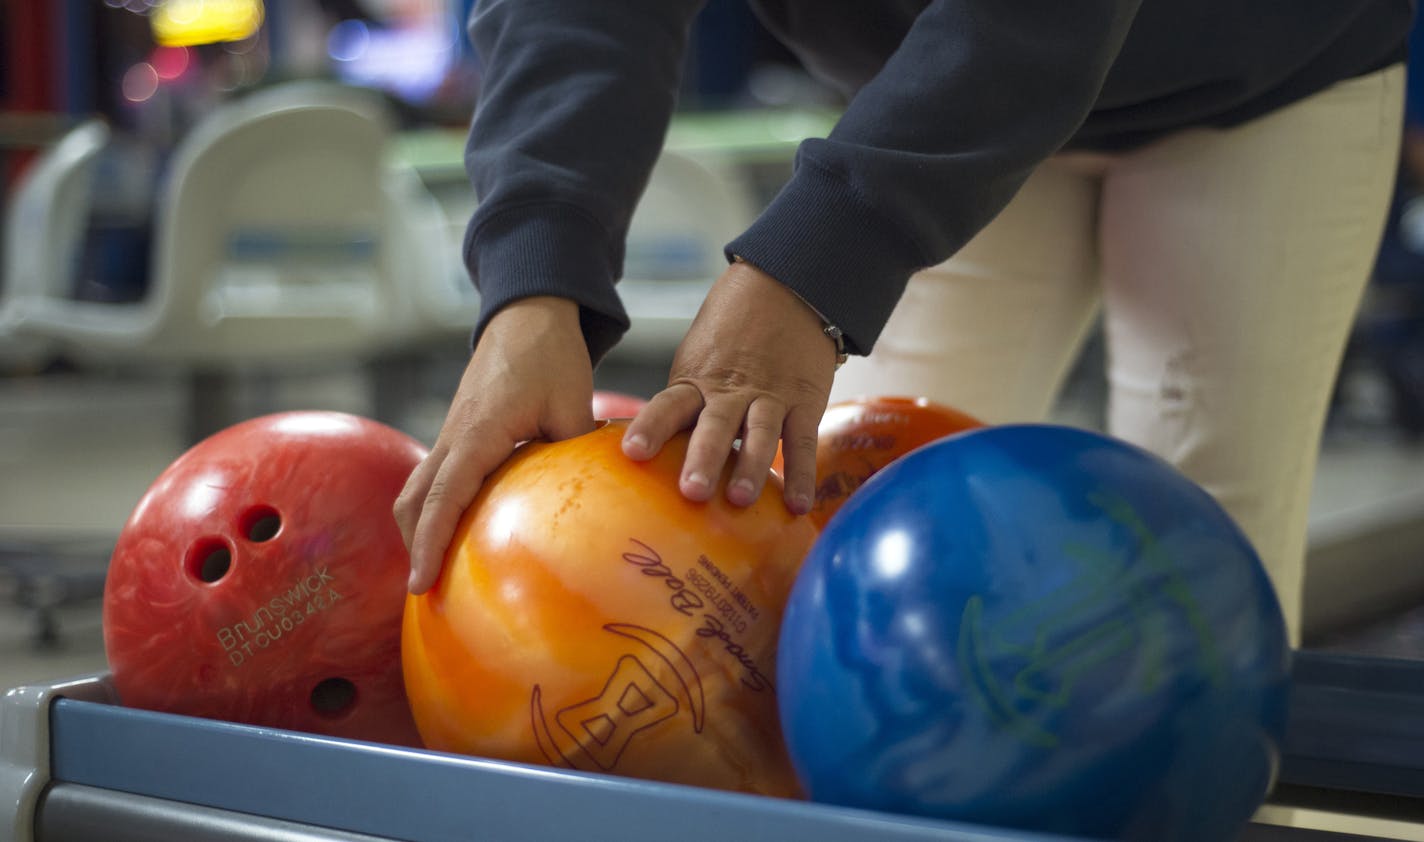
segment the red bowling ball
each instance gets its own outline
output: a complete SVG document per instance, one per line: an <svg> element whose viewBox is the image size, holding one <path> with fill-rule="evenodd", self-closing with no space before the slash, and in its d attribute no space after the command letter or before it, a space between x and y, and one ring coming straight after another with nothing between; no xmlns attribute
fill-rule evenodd
<svg viewBox="0 0 1424 842"><path fill-rule="evenodd" d="M596 390L592 397L592 410L596 419L612 419L633 418L647 403L646 399L630 394L608 390Z"/></svg>
<svg viewBox="0 0 1424 842"><path fill-rule="evenodd" d="M400 628L410 562L391 511L395 498L427 450L415 439L377 422L335 412L287 412L239 423L197 444L168 467L141 498L117 541L107 576L103 609L103 637L113 680L122 702L133 707L387 743L420 745L404 691L400 662Z"/></svg>

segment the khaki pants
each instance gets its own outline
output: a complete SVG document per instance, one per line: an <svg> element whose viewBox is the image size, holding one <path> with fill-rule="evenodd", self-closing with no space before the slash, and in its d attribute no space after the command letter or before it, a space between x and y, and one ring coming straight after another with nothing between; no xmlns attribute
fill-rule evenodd
<svg viewBox="0 0 1424 842"><path fill-rule="evenodd" d="M1003 212L951 260L915 275L870 357L852 360L838 373L831 399L890 394L927 396L994 423L1043 420L1099 311L1107 340L1110 432L1163 456L1212 493L1236 519L1261 553L1297 642L1308 510L1323 423L1343 349L1375 256L1394 179L1402 127L1403 67L1397 66L1334 87L1233 130L1187 130L1132 152L1112 155L1063 154L1042 165Z"/></svg>

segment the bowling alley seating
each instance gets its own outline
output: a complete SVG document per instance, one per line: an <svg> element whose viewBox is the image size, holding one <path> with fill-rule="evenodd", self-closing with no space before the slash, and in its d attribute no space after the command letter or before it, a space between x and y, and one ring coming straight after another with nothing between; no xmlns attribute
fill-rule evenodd
<svg viewBox="0 0 1424 842"><path fill-rule="evenodd" d="M45 262L0 292L6 335L55 345L81 366L178 369L204 379L206 398L221 398L223 379L254 368L279 371L286 365L363 363L409 352L417 345L468 330L477 301L457 280L443 234L447 226L440 209L412 171L396 163L387 150L393 127L383 99L375 93L324 82L294 82L267 88L223 104L204 117L175 147L156 195L151 273L143 299L129 304L78 300L71 294L75 220L83 220L83 171L66 155L57 162L63 185L21 196L12 217L11 236L48 244ZM234 419L218 417L194 424L194 436L205 434ZM98 128L73 142L90 151L103 140ZM25 227L47 205L53 210ZM6 249L19 260L26 249Z"/></svg>
<svg viewBox="0 0 1424 842"><path fill-rule="evenodd" d="M93 173L111 132L101 120L88 120L72 128L34 160L21 179L6 213L3 273L0 277L0 368L19 371L37 369L54 358L57 343L49 336L21 333L25 304L45 294L47 284L72 277L71 269L83 238ZM32 618L32 643L45 648L60 642L59 609L66 605L96 601L102 593L104 546L72 546L0 539L0 589L9 604Z"/></svg>
<svg viewBox="0 0 1424 842"><path fill-rule="evenodd" d="M612 354L621 357L664 354L675 348L695 315L712 281L727 267L723 246L753 222L759 209L743 171L714 151L695 152L666 148L661 152L630 224L623 277L617 286L633 323L629 332Z"/></svg>
<svg viewBox="0 0 1424 842"><path fill-rule="evenodd" d="M41 363L54 352L54 339L25 327L30 312L73 276L71 268L83 237L94 167L111 134L106 124L99 120L88 120L70 130L34 161L19 183L6 214L3 274L0 278L0 362L11 368Z"/></svg>
<svg viewBox="0 0 1424 842"><path fill-rule="evenodd" d="M686 114L674 116L666 141L630 223L619 293L633 322L629 331L609 355L615 366L636 369L635 381L661 383L665 378L667 360L693 318L709 286L727 265L722 247L755 219L762 203L789 173L796 140L805 132L821 131L831 124L816 115L757 112L716 118ZM400 145L403 154L445 206L450 225L447 241L450 254L459 254L466 222L476 206L463 163L466 134L463 129L425 128L402 133ZM467 279L462 282L467 294L474 294Z"/></svg>

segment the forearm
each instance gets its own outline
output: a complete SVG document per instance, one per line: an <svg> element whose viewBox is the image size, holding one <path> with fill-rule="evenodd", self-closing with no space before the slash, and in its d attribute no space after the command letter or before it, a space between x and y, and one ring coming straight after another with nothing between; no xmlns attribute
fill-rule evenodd
<svg viewBox="0 0 1424 842"><path fill-rule="evenodd" d="M851 350L864 354L872 347L911 273L948 258L1000 211L1035 167L1067 141L1089 113L1135 13L1138 0L1090 0L1069 4L1040 0L940 0L925 10L883 70L855 97L830 137L803 143L792 180L757 222L728 247L792 288L845 331Z"/></svg>
<svg viewBox="0 0 1424 842"><path fill-rule="evenodd" d="M688 32L701 0L496 0L479 4L472 16L469 31L484 68L481 94L466 149L466 164L479 204L466 232L465 260L482 296L483 310L476 335L496 311L513 300L534 295L552 295L578 301L591 356L598 359L627 328L627 317L612 286L621 272L628 223L660 149L676 98Z"/></svg>

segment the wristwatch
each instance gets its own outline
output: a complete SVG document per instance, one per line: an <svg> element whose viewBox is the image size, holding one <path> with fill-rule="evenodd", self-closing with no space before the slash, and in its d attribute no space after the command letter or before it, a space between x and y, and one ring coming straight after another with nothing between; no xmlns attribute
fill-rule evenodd
<svg viewBox="0 0 1424 842"><path fill-rule="evenodd" d="M847 362L848 354L845 344L843 331L837 326L829 322L813 306L812 310L821 318L823 325L823 333L834 342L836 353L836 366L837 370Z"/></svg>
<svg viewBox="0 0 1424 842"><path fill-rule="evenodd" d="M818 309L793 289L786 287L811 310L822 322L822 331L834 344L836 355L836 366L837 370L847 362L848 354L842 329L828 320ZM739 255L731 254L733 263L742 263L760 269Z"/></svg>

